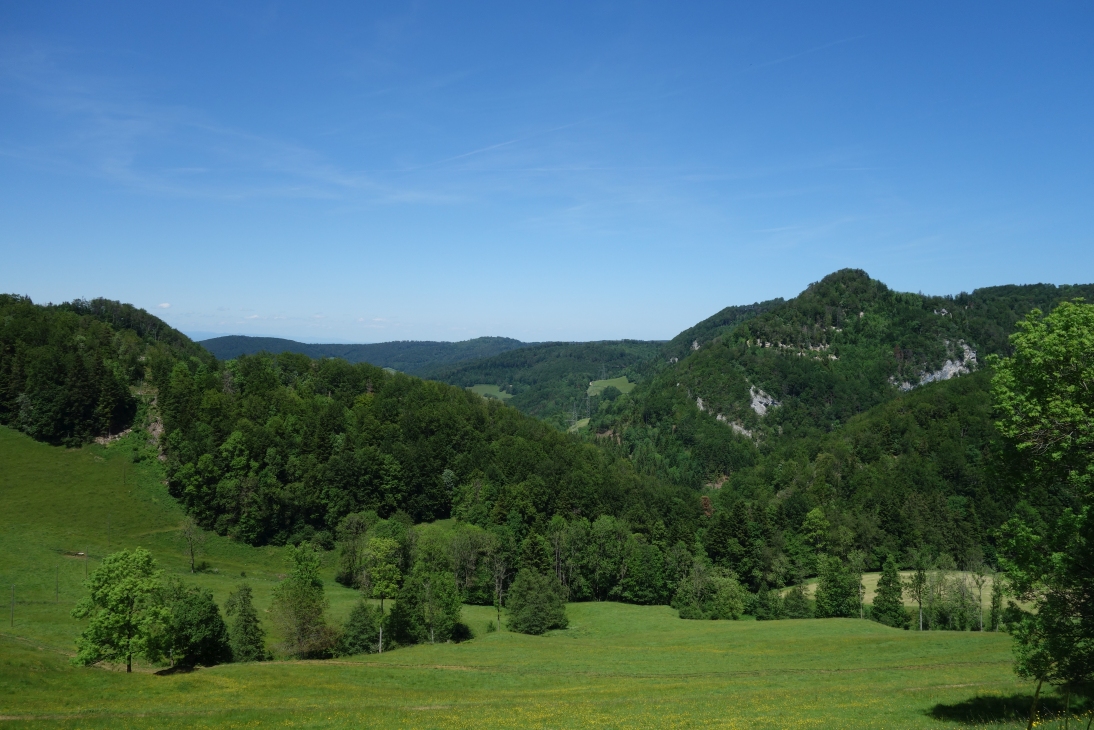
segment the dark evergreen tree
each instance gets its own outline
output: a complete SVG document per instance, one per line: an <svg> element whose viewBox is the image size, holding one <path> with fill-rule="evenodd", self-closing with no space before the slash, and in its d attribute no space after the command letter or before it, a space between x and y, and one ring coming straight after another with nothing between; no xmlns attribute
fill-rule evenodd
<svg viewBox="0 0 1094 730"><path fill-rule="evenodd" d="M338 650L339 654L345 656L366 653L375 653L379 651L380 630L383 617L378 607L363 599L353 607L341 633Z"/></svg>
<svg viewBox="0 0 1094 730"><path fill-rule="evenodd" d="M755 616L756 620L775 620L784 618L783 605L778 592L770 589L765 581L761 582L759 590L755 598Z"/></svg>
<svg viewBox="0 0 1094 730"><path fill-rule="evenodd" d="M230 594L225 606L225 612L229 620L228 631L233 660L239 662L265 661L268 657L268 652L265 646L265 633L260 625L258 613L254 607L251 587L245 583L239 586L236 591Z"/></svg>
<svg viewBox="0 0 1094 730"><path fill-rule="evenodd" d="M902 584L895 558L889 554L884 564L882 573L878 581L877 589L872 608L871 619L896 628L907 628L909 624L909 618L903 604L903 593Z"/></svg>
<svg viewBox="0 0 1094 730"><path fill-rule="evenodd" d="M789 619L799 619L812 618L813 614L812 607L807 596L806 597L804 586L799 584L793 587L788 591L783 603L784 616Z"/></svg>
<svg viewBox="0 0 1094 730"><path fill-rule="evenodd" d="M522 569L517 575L510 588L506 606L509 612L507 625L511 630L527 634L538 635L552 629L565 628L568 624L561 586L554 575L544 575L528 569Z"/></svg>
<svg viewBox="0 0 1094 730"><path fill-rule="evenodd" d="M527 536L521 544L520 567L545 575L553 572L553 562L549 542L542 536L534 533Z"/></svg>

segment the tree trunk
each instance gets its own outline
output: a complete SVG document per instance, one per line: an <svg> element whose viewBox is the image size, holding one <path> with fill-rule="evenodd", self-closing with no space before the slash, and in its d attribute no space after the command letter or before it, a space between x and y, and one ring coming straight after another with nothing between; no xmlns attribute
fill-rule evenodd
<svg viewBox="0 0 1094 730"><path fill-rule="evenodd" d="M1038 681L1038 684L1036 688L1034 697L1027 726L1027 730L1032 730L1033 724L1034 723L1039 696L1043 681L1043 679Z"/></svg>
<svg viewBox="0 0 1094 730"><path fill-rule="evenodd" d="M1065 703L1065 730L1068 730L1069 726L1070 714L1070 698L1071 692L1069 684L1067 691Z"/></svg>
<svg viewBox="0 0 1094 730"><path fill-rule="evenodd" d="M922 633L923 629L923 614L922 603L920 600L919 605L919 629Z"/></svg>
<svg viewBox="0 0 1094 730"><path fill-rule="evenodd" d="M383 647L382 636L382 622L380 626L379 629L379 649L378 653L382 653L383 650L382 645ZM382 617L381 620L382 621Z"/></svg>
<svg viewBox="0 0 1094 730"><path fill-rule="evenodd" d="M127 673L132 673L132 654L131 652L127 654L127 662L126 669Z"/></svg>

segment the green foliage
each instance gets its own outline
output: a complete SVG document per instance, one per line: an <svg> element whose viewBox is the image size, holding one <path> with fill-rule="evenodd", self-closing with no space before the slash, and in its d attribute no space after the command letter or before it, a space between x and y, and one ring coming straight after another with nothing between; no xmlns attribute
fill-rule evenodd
<svg viewBox="0 0 1094 730"><path fill-rule="evenodd" d="M258 614L253 604L253 594L251 586L245 583L239 585L237 589L229 595L224 610L229 620L228 629L230 646L233 660L239 662L265 661L269 656L265 644L265 633L261 627Z"/></svg>
<svg viewBox="0 0 1094 730"><path fill-rule="evenodd" d="M765 582L760 584L760 589L756 595L754 613L756 620L776 620L785 618L785 614L783 604L779 595L776 591L770 589Z"/></svg>
<svg viewBox="0 0 1094 730"><path fill-rule="evenodd" d="M75 447L97 436L120 431L130 424L136 410L136 403L128 388L133 355L143 352L143 344L134 336L126 337L115 334L111 327L91 317L51 307L36 306L27 298L0 294L0 399L0 422L19 429L36 439Z"/></svg>
<svg viewBox="0 0 1094 730"><path fill-rule="evenodd" d="M787 593L783 601L783 607L784 617L790 619L801 619L813 617L813 608L805 592L804 586L800 584L791 588Z"/></svg>
<svg viewBox="0 0 1094 730"><path fill-rule="evenodd" d="M292 566L289 576L276 587L271 608L271 615L282 637L282 650L288 655L303 658L322 658L330 655L337 640L336 632L327 624L325 614L328 605L319 573L319 557L311 545L305 542L296 547L288 547L288 553Z"/></svg>
<svg viewBox="0 0 1094 730"><path fill-rule="evenodd" d="M402 576L399 568L400 546L396 540L384 537L372 537L366 544L361 586L366 593L381 600L381 608L384 599L396 595Z"/></svg>
<svg viewBox="0 0 1094 730"><path fill-rule="evenodd" d="M378 652L383 615L378 607L362 599L353 608L342 629L337 651L338 655L345 656Z"/></svg>
<svg viewBox="0 0 1094 730"><path fill-rule="evenodd" d="M508 351L488 358L452 365L443 365L424 369L418 373L424 377L468 388L484 384L493 384L505 395L508 403L524 412L546 420L560 429L568 425L576 404L578 418L588 417L606 400L603 393L589 392L589 384L606 376L640 379L639 367L657 354L663 343L624 340L607 342L565 343L542 343Z"/></svg>
<svg viewBox="0 0 1094 730"><path fill-rule="evenodd" d="M519 571L510 589L506 606L509 613L507 624L510 630L525 634L540 635L551 629L562 629L568 626L565 603L562 594L562 588L555 576L538 573L526 568Z"/></svg>
<svg viewBox="0 0 1094 730"><path fill-rule="evenodd" d="M1000 414L999 428L1024 456L1023 487L1029 492L1054 494L1059 504L1047 521L1012 518L1002 527L1002 564L1014 594L1033 610L1011 604L1007 623L1015 641L1016 669L1020 675L1071 687L1094 678L1094 583L1090 573L1094 560L1094 332L1094 305L1064 302L1045 318L1035 310L1011 338L1014 355L997 363L993 391Z"/></svg>
<svg viewBox="0 0 1094 730"><path fill-rule="evenodd" d="M403 644L444 642L453 638L453 632L460 620L461 605L460 596L451 573L432 572L424 564L418 564L400 589L397 600L390 617L391 629L395 641Z"/></svg>
<svg viewBox="0 0 1094 730"><path fill-rule="evenodd" d="M855 570L849 563L834 556L823 555L818 557L819 574L815 600L815 614L817 618L860 617L860 595L861 573Z"/></svg>
<svg viewBox="0 0 1094 730"><path fill-rule="evenodd" d="M180 358L212 363L214 359L198 346L154 316L126 304L101 299L76 301L60 305L35 305L28 297L0 294L0 423L16 428L41 441L75 447L94 438L118 433L132 424L138 403L129 390L166 364Z"/></svg>
<svg viewBox="0 0 1094 730"><path fill-rule="evenodd" d="M713 567L700 557L695 557L686 576L680 580L672 604L679 612L680 619L692 619L737 620L743 615L748 594L732 573L721 568Z"/></svg>
<svg viewBox="0 0 1094 730"><path fill-rule="evenodd" d="M163 636L170 619L170 610L164 605L160 571L148 551L137 548L131 551L123 550L107 556L85 582L90 595L80 601L72 612L74 618L91 620L77 641L78 652L73 662L82 665L125 661L129 673L132 669L132 660L135 655L153 663L162 657L164 646Z"/></svg>
<svg viewBox="0 0 1094 730"><path fill-rule="evenodd" d="M896 561L892 555L886 558L881 576L878 581L876 594L872 605L871 618L886 625L898 628L908 628L908 617L903 605L903 588Z"/></svg>
<svg viewBox="0 0 1094 730"><path fill-rule="evenodd" d="M251 544L285 544L335 531L347 515L371 510L386 518L403 509L416 522L446 517L452 510L481 525L506 523L512 512L523 525L558 513L617 514L629 509L656 515L658 502L668 502L680 493L639 477L623 462L498 403L490 402L461 389L331 359L315 362L298 355L240 357L218 372L178 362L160 396L166 431L169 487L204 527ZM662 519L689 519L686 507Z"/></svg>
<svg viewBox="0 0 1094 730"><path fill-rule="evenodd" d="M166 643L163 651L171 657L175 665L184 667L207 666L232 661L233 655L228 630L210 591L197 587L183 585L178 579L173 579L166 585L164 601L169 613L166 631Z"/></svg>

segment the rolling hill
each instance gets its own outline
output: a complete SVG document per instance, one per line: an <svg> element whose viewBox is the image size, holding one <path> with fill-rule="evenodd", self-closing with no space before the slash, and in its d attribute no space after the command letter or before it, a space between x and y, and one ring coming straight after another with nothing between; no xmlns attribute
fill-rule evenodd
<svg viewBox="0 0 1094 730"><path fill-rule="evenodd" d="M410 374L417 375L427 368L485 358L512 350L527 347L531 344L504 337L484 337L458 342L416 341L397 341L369 344L308 344L280 338L233 335L203 340L199 343L220 360L234 359L242 355L251 355L263 352L278 354L285 352L303 354L315 359L324 358L340 358L352 363L366 362L375 366L389 368Z"/></svg>

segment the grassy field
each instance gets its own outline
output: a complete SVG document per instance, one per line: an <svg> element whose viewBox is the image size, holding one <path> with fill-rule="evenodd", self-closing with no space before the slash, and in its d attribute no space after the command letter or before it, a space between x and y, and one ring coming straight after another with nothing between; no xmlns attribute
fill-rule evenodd
<svg viewBox="0 0 1094 730"><path fill-rule="evenodd" d="M0 576L6 591L16 585L15 627L4 621L0 636L0 721L15 727L232 727L271 725L319 727L519 727L934 728L982 725L1017 727L1032 688L1013 676L1008 637L998 634L900 631L857 620L700 622L679 620L670 608L603 603L570 604L570 628L540 637L485 631L492 609L467 606L463 615L478 637L458 645L416 646L376 655L324 662L280 661L199 669L192 673L157 676L147 667L132 675L100 668L73 668L68 661L81 624L67 616L81 592L85 561L65 554L90 550L90 569L110 550L139 544L150 549L167 571L209 587L220 603L246 572L260 611L268 607L272 588L285 568L281 549L247 547L210 535L204 556L212 569L191 577L176 529L182 516L160 483L157 463L129 464L130 444L67 450L41 445L0 427ZM329 565L326 584L333 619L344 617L356 596L333 582Z"/></svg>
<svg viewBox="0 0 1094 730"><path fill-rule="evenodd" d="M586 392L590 397L597 396L606 388L610 386L614 386L623 393L628 393L635 387L636 383L629 382L627 376L621 376L616 378L591 381Z"/></svg>
<svg viewBox="0 0 1094 730"><path fill-rule="evenodd" d="M865 589L863 602L872 605L881 573L877 572L863 573L862 584ZM992 576L986 576L981 598L981 603L986 613L990 608L990 599L993 582ZM805 582L804 588L807 596L813 597L817 584L816 578ZM959 571L951 571L946 574L952 579L963 574L970 579L968 584L975 592L975 588L971 581L971 573ZM906 607L911 608L917 605L913 599L905 594L903 602ZM912 576L912 571L900 571L901 579L908 579ZM782 590L784 595L789 588Z"/></svg>
<svg viewBox="0 0 1094 730"><path fill-rule="evenodd" d="M512 394L502 391L498 385L482 384L476 384L469 389L481 396L495 398L504 401L513 397Z"/></svg>

